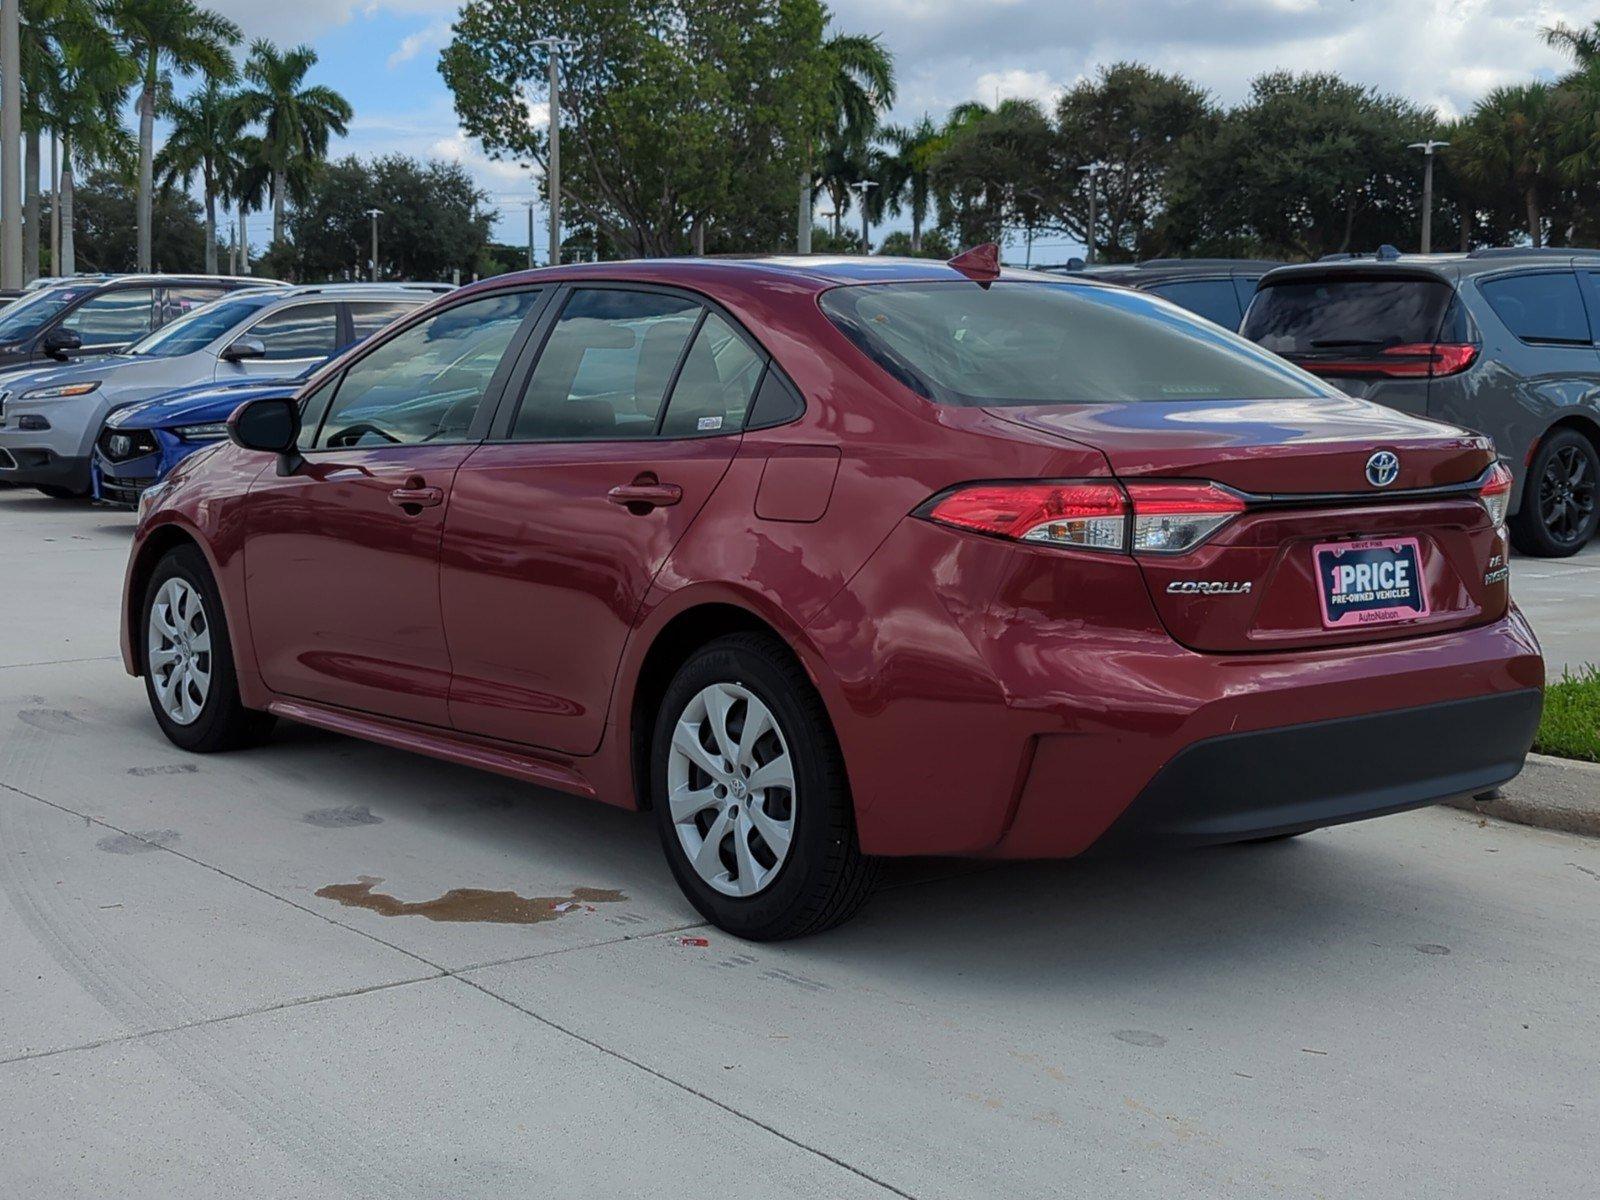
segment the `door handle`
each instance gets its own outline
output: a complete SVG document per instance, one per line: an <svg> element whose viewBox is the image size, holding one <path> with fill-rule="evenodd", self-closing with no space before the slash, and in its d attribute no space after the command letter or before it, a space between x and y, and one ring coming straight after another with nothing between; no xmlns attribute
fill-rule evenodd
<svg viewBox="0 0 1600 1200"><path fill-rule="evenodd" d="M609 490L607 497L613 503L637 513L647 512L654 508L676 505L682 500L683 492L679 485L658 483L652 476L644 476L627 485L619 485Z"/></svg>
<svg viewBox="0 0 1600 1200"><path fill-rule="evenodd" d="M442 488L425 486L408 486L395 489L389 493L389 503L408 511L413 515L422 508L439 506L443 501L444 495Z"/></svg>

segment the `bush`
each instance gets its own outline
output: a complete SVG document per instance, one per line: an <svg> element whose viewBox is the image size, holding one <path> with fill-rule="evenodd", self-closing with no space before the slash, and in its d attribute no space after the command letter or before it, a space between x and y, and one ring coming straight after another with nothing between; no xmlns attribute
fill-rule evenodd
<svg viewBox="0 0 1600 1200"><path fill-rule="evenodd" d="M1534 747L1535 751L1545 754L1600 763L1600 667L1590 664L1574 672L1565 670L1561 679L1548 685L1546 689L1543 714Z"/></svg>

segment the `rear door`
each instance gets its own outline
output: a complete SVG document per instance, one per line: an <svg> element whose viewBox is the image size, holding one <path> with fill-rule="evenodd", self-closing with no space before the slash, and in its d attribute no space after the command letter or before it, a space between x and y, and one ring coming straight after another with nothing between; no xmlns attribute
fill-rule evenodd
<svg viewBox="0 0 1600 1200"><path fill-rule="evenodd" d="M1182 280L1155 285L1146 289L1230 330L1238 330L1242 314L1242 310L1231 278L1226 275L1213 278Z"/></svg>
<svg viewBox="0 0 1600 1200"><path fill-rule="evenodd" d="M547 336L519 394L509 394L497 437L477 450L458 473L445 534L442 577L444 615L454 669L450 705L452 721L462 731L575 754L590 754L598 747L622 649L651 582L728 469L765 357L732 320L691 295L667 289L586 285L564 290L552 305Z"/></svg>
<svg viewBox="0 0 1600 1200"><path fill-rule="evenodd" d="M246 539L246 589L258 661L267 686L287 696L447 727L450 666L440 605L439 550L457 470L487 430L492 399L500 393L539 293L526 291L477 298L433 314L373 347L306 402L311 425L303 434L305 465L287 478L269 470L252 486L242 517Z"/></svg>

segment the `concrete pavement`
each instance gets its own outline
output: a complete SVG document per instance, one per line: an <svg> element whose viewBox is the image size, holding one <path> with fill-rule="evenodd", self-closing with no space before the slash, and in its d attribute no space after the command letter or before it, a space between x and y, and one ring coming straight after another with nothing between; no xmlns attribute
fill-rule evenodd
<svg viewBox="0 0 1600 1200"><path fill-rule="evenodd" d="M1593 1185L1600 1093L1600 842L1432 810L1317 834L1290 843L1137 861L1002 866L898 863L884 892L844 930L783 947L748 946L701 926L670 880L646 819L316 731L283 728L265 748L228 756L188 757L166 744L115 656L115 599L131 518L0 490L0 949L0 1194L22 1196L681 1197L894 1196L1576 1196ZM459 898L427 916L388 916L317 892L370 882L338 894L427 902L467 888L594 899L532 924L484 923ZM1518 562L1517 592L1536 617L1567 598L1525 586Z"/></svg>

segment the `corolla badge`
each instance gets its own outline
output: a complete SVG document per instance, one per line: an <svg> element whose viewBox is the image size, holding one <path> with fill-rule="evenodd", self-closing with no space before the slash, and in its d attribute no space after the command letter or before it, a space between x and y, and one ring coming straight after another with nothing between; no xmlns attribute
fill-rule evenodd
<svg viewBox="0 0 1600 1200"><path fill-rule="evenodd" d="M1390 486L1398 477L1400 465L1398 457L1394 452L1384 450L1373 454L1367 461L1365 468L1366 478L1372 486L1380 488Z"/></svg>

